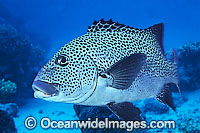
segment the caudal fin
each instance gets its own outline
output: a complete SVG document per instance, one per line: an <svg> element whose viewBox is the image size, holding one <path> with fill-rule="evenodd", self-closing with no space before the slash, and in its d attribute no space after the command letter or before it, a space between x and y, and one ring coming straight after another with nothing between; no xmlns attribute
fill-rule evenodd
<svg viewBox="0 0 200 133"><path fill-rule="evenodd" d="M177 80L177 82L175 83L180 95L182 101L183 103L183 100L180 87L179 82L178 68L177 66L178 62L177 53L176 54L175 50L171 49L171 59L174 65L174 69L173 72L174 70L173 74L173 78L174 76Z"/></svg>

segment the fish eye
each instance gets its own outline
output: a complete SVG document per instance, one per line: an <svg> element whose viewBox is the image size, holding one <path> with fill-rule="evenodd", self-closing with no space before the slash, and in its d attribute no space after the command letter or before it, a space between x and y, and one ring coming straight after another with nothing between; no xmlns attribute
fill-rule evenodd
<svg viewBox="0 0 200 133"><path fill-rule="evenodd" d="M69 60L67 56L65 55L60 55L56 58L56 62L54 62L58 65L62 66L66 66L69 62Z"/></svg>

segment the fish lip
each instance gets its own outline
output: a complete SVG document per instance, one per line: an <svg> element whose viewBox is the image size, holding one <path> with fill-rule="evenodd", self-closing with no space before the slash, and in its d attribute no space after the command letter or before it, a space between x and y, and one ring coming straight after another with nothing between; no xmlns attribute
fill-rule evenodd
<svg viewBox="0 0 200 133"><path fill-rule="evenodd" d="M44 94L45 98L50 97L56 96L59 95L59 91L58 88L60 84L56 83L51 83L39 80L37 80L33 82L32 87L35 93L36 92L40 92ZM41 87L42 86L44 87Z"/></svg>

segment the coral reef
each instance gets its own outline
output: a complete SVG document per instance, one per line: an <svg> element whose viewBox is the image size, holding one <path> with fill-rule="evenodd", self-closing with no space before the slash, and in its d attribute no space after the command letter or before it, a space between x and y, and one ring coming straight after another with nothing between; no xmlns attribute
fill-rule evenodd
<svg viewBox="0 0 200 133"><path fill-rule="evenodd" d="M141 106L140 109L141 109L143 113L153 113L157 115L161 114L166 113L169 111L169 107L168 106L161 103L155 99L148 99L144 100L142 104L141 104L137 106Z"/></svg>
<svg viewBox="0 0 200 133"><path fill-rule="evenodd" d="M18 108L17 104L13 103L8 103L6 104L0 104L0 110L6 111L9 115L11 117L17 117L18 109Z"/></svg>
<svg viewBox="0 0 200 133"><path fill-rule="evenodd" d="M40 66L43 61L43 51L42 51L38 48L33 46L28 38L18 33L16 29L9 25L2 24L1 26L0 24L0 78L5 78L6 80L10 80L17 84L17 91L15 95L14 95L12 99L7 99L4 101L0 101L4 103L11 102L16 102L21 103L23 102L25 98L30 97L32 96L32 92L31 85L34 77L38 71Z"/></svg>
<svg viewBox="0 0 200 133"><path fill-rule="evenodd" d="M199 60L200 54L200 42L195 42L197 43L189 43L185 44L179 49L178 50L178 64L181 89L188 90L194 90L200 88L200 64Z"/></svg>
<svg viewBox="0 0 200 133"><path fill-rule="evenodd" d="M179 116L181 117L177 120L178 126L178 130L184 132L196 132L200 131L200 123L199 125L200 121L200 116L197 118L193 118L197 116L187 115L189 114L183 116ZM198 108L197 110L199 111Z"/></svg>
<svg viewBox="0 0 200 133"><path fill-rule="evenodd" d="M7 112L2 110L0 110L0 132L3 133L16 133L17 131L15 127L14 121L13 118L11 118Z"/></svg>
<svg viewBox="0 0 200 133"><path fill-rule="evenodd" d="M106 107L90 106L74 105L74 110L75 108L76 113L80 120L87 120L87 118L99 118L99 120L104 120L105 118L109 118L111 120L118 120L118 118ZM88 113L89 112L91 113Z"/></svg>
<svg viewBox="0 0 200 133"><path fill-rule="evenodd" d="M15 92L16 94L16 88L17 88L16 84L8 80L9 81L5 81L5 79L1 79L3 80L0 80L0 102L3 101L9 97L11 97Z"/></svg>
<svg viewBox="0 0 200 133"><path fill-rule="evenodd" d="M0 2L0 25L4 24L9 25L11 25L17 29L17 31L26 35L30 38L32 43L40 48L45 49L45 52L48 54L49 51L51 47L50 48L51 42L51 38L47 35L42 33L34 32L36 31L27 30L27 28L25 28L26 22L26 21L21 15L17 15L17 16L10 11L6 6L5 7L1 1ZM48 44L48 47L45 45Z"/></svg>
<svg viewBox="0 0 200 133"><path fill-rule="evenodd" d="M89 106L75 105L73 106L75 111L76 111L76 115L78 116L79 120L88 120L88 118L91 118L91 120L95 120L95 118L98 118L98 120L105 121L105 118L109 118L107 119L112 120L114 121L119 120L107 107L101 107ZM91 133L94 132L114 132L112 133L117 132L115 133L120 132L126 132L126 130L124 129L95 129L97 130L93 129L81 129L83 133L84 132Z"/></svg>
<svg viewBox="0 0 200 133"><path fill-rule="evenodd" d="M110 122L111 121L119 121L119 118L112 113L106 106L87 106L79 105L75 105L73 106L77 116L78 116L79 120L88 120L88 118L91 118L91 120L95 120L97 117L99 121L105 121L105 118L108 118ZM129 132L127 131L128 127L129 129L131 128L127 126L127 129L116 129L118 128L112 129L81 129L82 132L86 133L101 132L118 133L125 133ZM146 130L142 129L133 129L133 132L143 132Z"/></svg>

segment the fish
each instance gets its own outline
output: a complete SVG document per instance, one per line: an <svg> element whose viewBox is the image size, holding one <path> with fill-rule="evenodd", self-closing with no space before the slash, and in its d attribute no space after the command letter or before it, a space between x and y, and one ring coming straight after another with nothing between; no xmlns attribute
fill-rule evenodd
<svg viewBox="0 0 200 133"><path fill-rule="evenodd" d="M151 98L154 98L175 110L175 108L171 94L170 88L174 85L178 86L178 75L176 62L172 62L167 59L165 54L163 42L164 24L162 23L156 24L146 29L140 29L115 22L111 19L107 21L103 19L98 21L94 21L85 34L72 40L59 49L53 56L40 70L34 80L32 86L35 98L40 98L49 101L69 103L81 105L100 106L106 106L118 117L122 120L141 120L141 111L130 102Z"/></svg>

